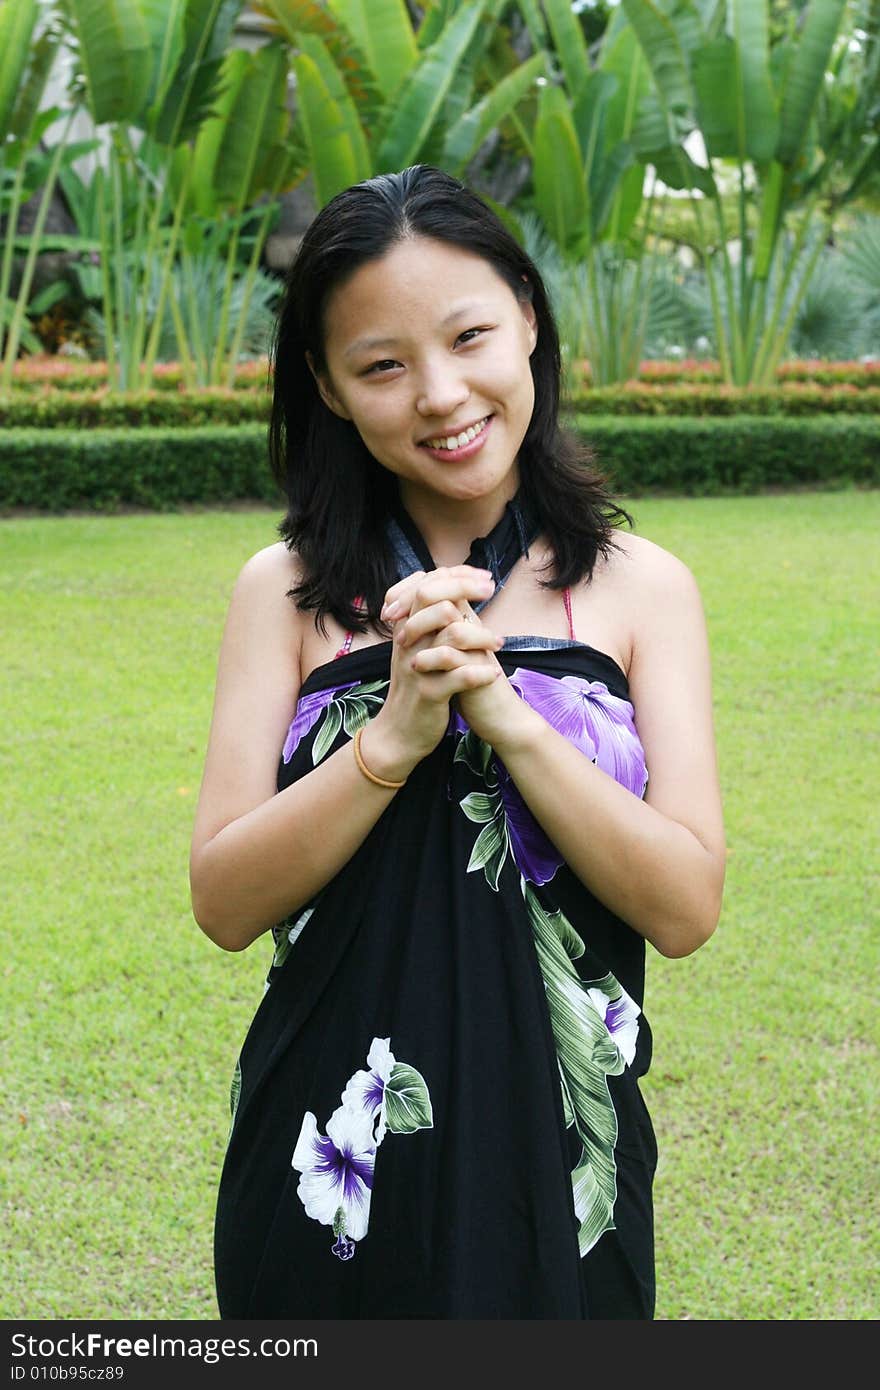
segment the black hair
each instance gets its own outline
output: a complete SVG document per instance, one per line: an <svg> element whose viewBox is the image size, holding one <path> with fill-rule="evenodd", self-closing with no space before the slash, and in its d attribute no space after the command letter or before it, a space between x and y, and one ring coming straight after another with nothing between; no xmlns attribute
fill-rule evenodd
<svg viewBox="0 0 880 1390"><path fill-rule="evenodd" d="M401 172L379 175L340 192L321 210L309 226L287 275L272 351L274 389L269 431L271 469L288 502L287 514L277 529L289 548L298 553L304 577L289 594L303 610L314 610L325 634L324 615L330 613L347 628L363 632L369 620L376 624L386 591L397 578L384 526L397 496L397 478L369 453L354 424L337 416L322 400L305 354L319 372L325 368L323 314L330 295L364 263L380 257L405 238L423 236L448 243L481 256L510 287L519 300L530 298L537 319L537 342L530 358L535 394L534 410L519 452L520 487L556 557L546 587L561 589L591 575L598 556L614 549L613 527L633 520L610 496L588 450L560 431L559 420L561 366L558 333L539 270L491 208L454 177L430 165L415 165ZM352 603L358 594L365 603L360 614Z"/></svg>

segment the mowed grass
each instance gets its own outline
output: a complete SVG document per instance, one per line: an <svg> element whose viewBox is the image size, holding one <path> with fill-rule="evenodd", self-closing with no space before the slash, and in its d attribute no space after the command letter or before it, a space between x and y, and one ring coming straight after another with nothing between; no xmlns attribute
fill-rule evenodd
<svg viewBox="0 0 880 1390"><path fill-rule="evenodd" d="M265 938L241 955L224 954L203 937L190 915L187 870L189 836L209 724L218 644L232 583L246 556L275 539L276 514L263 510L0 521L0 598L3 645L0 860L3 922L3 1239L0 1316L8 1318L215 1318L211 1246L215 1194L226 1135L228 1086L237 1051L260 996L269 953ZM868 1319L877 1317L877 730L877 596L880 493L852 492L632 502L638 530L685 559L701 583L713 650L717 731L729 850L725 906L718 932L695 956L671 962L649 952L646 1010L655 1032L654 1067L644 1086L662 1151L656 1187L660 1319Z"/></svg>

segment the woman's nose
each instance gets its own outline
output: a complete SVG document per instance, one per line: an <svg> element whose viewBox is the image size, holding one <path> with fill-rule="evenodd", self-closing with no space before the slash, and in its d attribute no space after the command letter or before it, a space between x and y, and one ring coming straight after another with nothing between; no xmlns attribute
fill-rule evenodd
<svg viewBox="0 0 880 1390"><path fill-rule="evenodd" d="M441 417L447 420L456 409L467 401L470 391L457 363L442 364L434 363L423 371L418 387L416 402L416 407L419 413L426 418Z"/></svg>

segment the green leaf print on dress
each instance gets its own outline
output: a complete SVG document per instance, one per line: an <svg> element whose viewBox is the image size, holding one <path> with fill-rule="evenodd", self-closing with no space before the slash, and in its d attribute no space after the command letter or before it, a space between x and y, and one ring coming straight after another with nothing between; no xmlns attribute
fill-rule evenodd
<svg viewBox="0 0 880 1390"><path fill-rule="evenodd" d="M236 1063L230 1087L230 1123L227 1138L227 1145L231 1136L234 1125L240 1097L242 1076L241 1072L240 1059Z"/></svg>
<svg viewBox="0 0 880 1390"><path fill-rule="evenodd" d="M606 1076L621 1074L634 1059L640 1009L611 974L585 982L571 963L585 954L585 943L561 911L546 907L533 884L548 882L563 861L520 800L503 766L500 772L491 747L469 731L460 738L454 759L466 764L483 785L458 802L467 819L481 826L466 871L483 870L488 885L495 892L508 854L517 868L546 994L557 1055L564 1122L569 1129L574 1127L581 1142L581 1155L572 1173L574 1206L579 1225L579 1251L583 1257L614 1224L613 1216L616 1197L616 1167L614 1153L619 1128Z"/></svg>
<svg viewBox="0 0 880 1390"><path fill-rule="evenodd" d="M472 792L459 803L469 820L482 826L474 845L467 868L467 872L483 869L490 888L497 890L499 878L510 849L510 842L505 811L491 747L470 730L459 739L453 762L464 762L483 783L485 790Z"/></svg>
<svg viewBox="0 0 880 1390"><path fill-rule="evenodd" d="M377 713L383 702L380 692L387 688L389 681L376 681L360 684L336 694L326 707L323 723L314 741L312 749L312 759L315 766L327 755L341 727L350 738Z"/></svg>
<svg viewBox="0 0 880 1390"><path fill-rule="evenodd" d="M617 1121L606 1078L623 1072L634 1056L640 1010L610 973L592 982L581 980L571 962L585 952L582 940L561 911L547 909L524 878L521 883L545 988L560 1072L564 1114L568 1128L574 1125L582 1144L581 1157L572 1174L575 1209L579 1224L579 1249L583 1257L606 1230L612 1229L616 1187L614 1148L617 1137Z"/></svg>

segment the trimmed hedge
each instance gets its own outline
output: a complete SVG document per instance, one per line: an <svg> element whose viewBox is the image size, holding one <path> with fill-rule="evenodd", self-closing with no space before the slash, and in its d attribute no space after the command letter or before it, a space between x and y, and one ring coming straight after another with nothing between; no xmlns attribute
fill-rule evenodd
<svg viewBox="0 0 880 1390"><path fill-rule="evenodd" d="M598 417L580 415L573 421L579 434L595 451L599 465L607 472L615 490L628 495L663 491L686 495L702 495L757 492L768 488L810 486L824 488L880 485L880 421L862 416L816 416L811 418L749 417L703 419Z"/></svg>
<svg viewBox="0 0 880 1390"><path fill-rule="evenodd" d="M112 510L122 506L137 506L156 510L171 509L183 503L222 502L251 498L279 506L282 501L270 476L267 459L266 428L262 425L248 425L235 428L216 427L176 429L69 431L18 430L9 432L0 442L0 507L21 507L56 512L73 509Z"/></svg>
<svg viewBox="0 0 880 1390"><path fill-rule="evenodd" d="M105 391L42 390L18 391L0 402L0 428L128 428L192 426L268 422L271 401L265 389L237 389L207 388L194 392L163 390L116 396ZM570 412L597 415L704 417L737 415L798 416L845 413L880 414L880 386L858 388L848 384L830 387L798 382L764 391L707 384L656 385L631 382L625 386L594 388L569 405Z"/></svg>
<svg viewBox="0 0 880 1390"><path fill-rule="evenodd" d="M19 392L0 400L0 428L65 429L126 428L131 429L189 427L216 425L240 425L253 422L268 424L271 400L267 392L248 389L203 388L196 392L166 390L118 395L102 390L92 391L54 390Z"/></svg>
<svg viewBox="0 0 880 1390"><path fill-rule="evenodd" d="M162 510L187 503L213 503L247 499L283 506L268 469L265 425L252 424L233 428L215 427L153 430L12 430L0 444L0 506L57 512L71 509L110 510L126 505ZM758 492L768 487L880 486L880 424L863 416L820 416L806 419L745 417L705 419L598 417L580 415L571 424L595 452L615 491L625 495L660 492L694 495Z"/></svg>
<svg viewBox="0 0 880 1390"><path fill-rule="evenodd" d="M841 413L880 414L880 385L857 387L849 383L826 386L803 382L794 382L766 390L710 384L655 384L635 382L622 386L593 388L570 403L572 414L687 417L748 415L755 416L810 416Z"/></svg>

